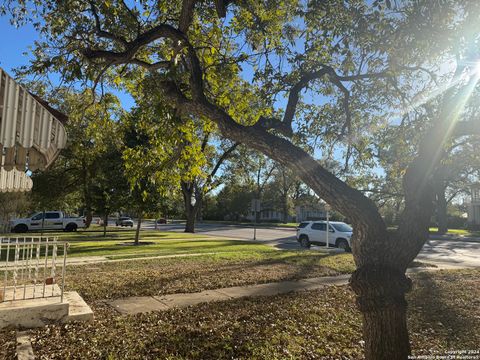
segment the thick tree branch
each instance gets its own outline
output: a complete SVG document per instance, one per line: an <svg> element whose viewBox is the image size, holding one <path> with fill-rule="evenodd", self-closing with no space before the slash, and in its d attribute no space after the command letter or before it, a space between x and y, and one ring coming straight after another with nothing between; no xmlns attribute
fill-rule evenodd
<svg viewBox="0 0 480 360"><path fill-rule="evenodd" d="M143 67L148 70L153 71L160 69L166 69L172 64L168 61L160 61L153 63L149 63L145 61L138 59L134 58L127 62L133 64L135 64Z"/></svg>
<svg viewBox="0 0 480 360"><path fill-rule="evenodd" d="M183 0L180 16L179 23L179 30L184 33L186 33L191 24L192 20L193 20L193 16L196 0Z"/></svg>
<svg viewBox="0 0 480 360"><path fill-rule="evenodd" d="M255 124L254 127L263 128L261 129L268 130L272 129L276 130L283 135L290 138L293 134L293 130L291 126L291 124L284 122L276 118L260 116L258 120Z"/></svg>
<svg viewBox="0 0 480 360"><path fill-rule="evenodd" d="M291 88L283 120L284 123L290 127L293 120L295 114L300 92L308 85L310 81L319 79L325 75L329 70L323 66L321 69L317 71L304 74L296 84Z"/></svg>
<svg viewBox="0 0 480 360"><path fill-rule="evenodd" d="M115 60L119 63L125 63L133 58L140 48L162 38L168 38L174 41L180 42L185 46L189 43L183 33L168 24L160 24L138 36L135 40L125 43L125 51L120 52L98 49L87 49L83 50L83 54L90 60L96 59ZM110 38L101 34L98 35L101 37Z"/></svg>

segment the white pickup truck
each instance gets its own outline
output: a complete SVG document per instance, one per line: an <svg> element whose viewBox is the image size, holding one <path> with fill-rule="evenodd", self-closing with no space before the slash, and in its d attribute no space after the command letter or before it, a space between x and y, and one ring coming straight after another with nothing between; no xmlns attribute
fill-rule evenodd
<svg viewBox="0 0 480 360"><path fill-rule="evenodd" d="M85 228L85 219L80 217L66 217L62 211L46 211L44 212L37 212L26 218L11 219L10 223L10 227L13 232L22 233L29 231L48 230L61 230L70 232L75 231L79 228Z"/></svg>

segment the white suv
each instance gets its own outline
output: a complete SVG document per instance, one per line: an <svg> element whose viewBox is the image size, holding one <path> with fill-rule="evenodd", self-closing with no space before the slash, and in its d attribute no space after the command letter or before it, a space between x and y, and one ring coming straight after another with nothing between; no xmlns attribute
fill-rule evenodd
<svg viewBox="0 0 480 360"><path fill-rule="evenodd" d="M297 228L296 238L302 247L306 248L310 248L311 244L326 245L326 231L327 225L326 221L309 221L309 222L301 222ZM343 249L347 252L351 251L351 246L352 228L344 222L329 221L329 232L328 241L330 245Z"/></svg>

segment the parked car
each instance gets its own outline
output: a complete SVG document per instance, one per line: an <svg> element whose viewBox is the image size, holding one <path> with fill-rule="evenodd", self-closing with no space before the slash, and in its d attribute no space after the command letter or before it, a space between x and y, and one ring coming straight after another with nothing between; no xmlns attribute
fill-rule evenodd
<svg viewBox="0 0 480 360"><path fill-rule="evenodd" d="M310 248L311 244L324 245L326 244L327 230L327 221L310 221L300 223L296 232L296 238L302 247L306 248ZM343 249L347 252L351 252L351 245L352 229L347 223L342 222L330 221L329 226L328 241L329 245Z"/></svg>
<svg viewBox="0 0 480 360"><path fill-rule="evenodd" d="M129 217L119 217L116 221L115 223L117 227L118 226L133 227L134 223L132 219Z"/></svg>
<svg viewBox="0 0 480 360"><path fill-rule="evenodd" d="M157 224L167 224L167 220L165 218L161 218L157 220Z"/></svg>
<svg viewBox="0 0 480 360"><path fill-rule="evenodd" d="M38 230L52 230L75 231L79 228L85 228L85 218L81 217L69 217L60 211L46 211L44 212L37 212L26 218L22 218L12 219L10 222L10 227L13 232L21 233Z"/></svg>

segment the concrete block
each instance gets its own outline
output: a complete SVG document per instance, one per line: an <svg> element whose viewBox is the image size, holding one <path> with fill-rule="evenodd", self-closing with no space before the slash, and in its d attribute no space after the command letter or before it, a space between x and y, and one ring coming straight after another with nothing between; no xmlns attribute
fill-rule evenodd
<svg viewBox="0 0 480 360"><path fill-rule="evenodd" d="M3 302L0 305L0 328L2 328L10 326L24 328L31 328L42 327L50 323L61 322L68 316L69 304L65 302L60 304L59 298L55 298L46 298Z"/></svg>
<svg viewBox="0 0 480 360"><path fill-rule="evenodd" d="M86 302L85 302L77 292L64 292L64 301L69 304L69 310L67 318L64 319L64 322L82 322L91 321L95 318L93 312Z"/></svg>
<svg viewBox="0 0 480 360"><path fill-rule="evenodd" d="M93 319L93 313L89 306L83 300L77 292L65 292L63 304L60 296L61 292L60 288L55 284L45 286L45 295L50 297L42 298L37 297L43 295L43 283L35 287L32 285L25 287L19 287L15 290L16 300L12 301L14 290L12 287L8 287L5 292L8 301L0 302L0 328L11 326L19 328L32 328L41 327L53 323L77 321L89 321ZM34 290L37 298L33 298ZM25 288L25 300L23 300L24 292Z"/></svg>
<svg viewBox="0 0 480 360"><path fill-rule="evenodd" d="M130 315L147 312L167 310L169 307L161 302L152 297L128 297L130 298L118 299L108 303L113 307L120 313L126 315Z"/></svg>
<svg viewBox="0 0 480 360"><path fill-rule="evenodd" d="M201 303L213 301L217 301L228 300L232 298L224 293L219 292L215 290L208 290L196 293L191 293L175 294L160 296L155 296L154 298L170 307L185 307Z"/></svg>
<svg viewBox="0 0 480 360"><path fill-rule="evenodd" d="M17 358L19 360L35 360L35 358L31 342L30 335L28 332L20 332L18 333L17 334L17 348L16 346Z"/></svg>

